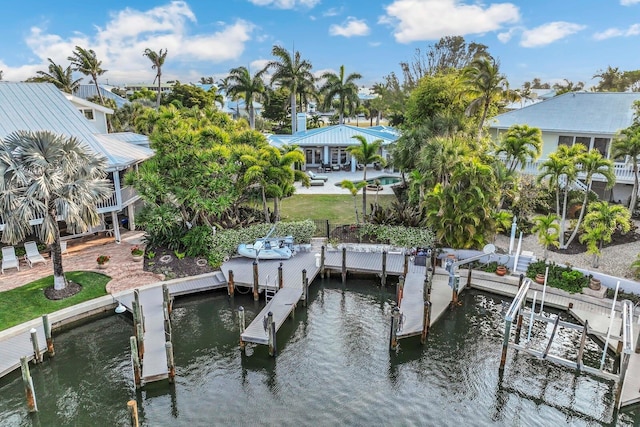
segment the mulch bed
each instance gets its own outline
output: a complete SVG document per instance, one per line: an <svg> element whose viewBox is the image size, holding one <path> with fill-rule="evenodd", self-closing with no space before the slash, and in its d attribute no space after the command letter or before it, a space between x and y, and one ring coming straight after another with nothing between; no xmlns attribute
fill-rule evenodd
<svg viewBox="0 0 640 427"><path fill-rule="evenodd" d="M636 241L640 240L640 235L634 229L623 235L620 231L613 234L611 243L603 245L603 248L624 244L636 242ZM548 247L549 251L558 253L574 255L583 253L587 251L587 246L579 242L579 234L566 249L561 250L554 247ZM565 239L569 238L571 233L565 233Z"/></svg>
<svg viewBox="0 0 640 427"><path fill-rule="evenodd" d="M198 275L212 272L216 270L207 263L205 258L199 257L188 257L186 256L181 259L177 257L173 250L163 247L147 247L144 259L144 270L158 274L164 274L166 279L180 278ZM149 260L148 253L154 253L154 257Z"/></svg>
<svg viewBox="0 0 640 427"><path fill-rule="evenodd" d="M67 286L63 289L59 290L55 290L53 286L49 287L44 290L44 296L50 300L59 300L67 298L72 296L78 293L82 290L82 286L69 280Z"/></svg>

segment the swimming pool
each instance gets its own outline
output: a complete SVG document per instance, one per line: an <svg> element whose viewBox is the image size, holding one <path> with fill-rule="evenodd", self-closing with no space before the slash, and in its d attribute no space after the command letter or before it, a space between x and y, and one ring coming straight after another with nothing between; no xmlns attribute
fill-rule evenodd
<svg viewBox="0 0 640 427"><path fill-rule="evenodd" d="M367 183L369 186L374 185L376 180L379 181L379 185L383 186L395 184L401 182L401 178L396 176L380 176L372 179L367 179ZM353 184L363 181L361 180L355 180L351 182L355 183ZM341 181L334 184L339 187L341 186Z"/></svg>

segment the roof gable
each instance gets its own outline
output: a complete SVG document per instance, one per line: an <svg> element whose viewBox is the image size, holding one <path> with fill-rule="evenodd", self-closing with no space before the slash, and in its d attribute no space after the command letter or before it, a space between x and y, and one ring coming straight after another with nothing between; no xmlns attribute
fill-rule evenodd
<svg viewBox="0 0 640 427"><path fill-rule="evenodd" d="M630 92L621 93L601 92L574 92L557 96L544 101L496 116L490 122L490 127L497 129L506 129L516 124L526 124L530 126L539 128L543 131L602 134L612 134L631 125L633 120L633 103L640 99L640 93Z"/></svg>
<svg viewBox="0 0 640 427"><path fill-rule="evenodd" d="M393 142L398 138L397 132L392 128L382 126L370 128L363 128L346 125L336 125L317 128L299 132L293 135L290 135L285 138L277 135L269 138L270 141L280 141L301 146L345 146L359 144L352 136L359 135L363 136L369 143L382 138L384 146Z"/></svg>

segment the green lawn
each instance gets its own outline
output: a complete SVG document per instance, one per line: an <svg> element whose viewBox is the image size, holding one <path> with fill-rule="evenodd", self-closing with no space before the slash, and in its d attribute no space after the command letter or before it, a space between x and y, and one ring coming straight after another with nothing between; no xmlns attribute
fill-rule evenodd
<svg viewBox="0 0 640 427"><path fill-rule="evenodd" d="M0 293L0 331L55 311L89 300L106 295L106 284L112 279L102 274L90 272L77 271L67 273L66 277L76 283L80 284L83 288L79 293L66 299L54 301L47 299L44 295L44 289L53 285L53 275L35 281L18 288Z"/></svg>
<svg viewBox="0 0 640 427"><path fill-rule="evenodd" d="M283 200L281 206L281 215L282 219L291 221L309 219L328 220L335 223L344 224L354 223L355 219L354 200L352 195L330 194L320 194L316 195L295 195ZM396 199L395 195L378 195L378 204L384 207L388 206ZM357 195L356 199L359 215L361 215L362 205L362 195ZM375 194L367 194L367 198L368 210L375 199Z"/></svg>

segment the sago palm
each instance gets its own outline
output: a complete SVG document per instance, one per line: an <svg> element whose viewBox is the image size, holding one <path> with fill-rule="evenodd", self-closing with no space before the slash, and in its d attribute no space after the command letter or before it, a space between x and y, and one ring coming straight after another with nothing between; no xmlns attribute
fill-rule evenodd
<svg viewBox="0 0 640 427"><path fill-rule="evenodd" d="M558 216L554 214L545 215L534 217L535 224L532 228L532 232L537 234L538 242L544 247L544 259L547 259L548 249L549 246L559 247L560 244L558 240L559 237L560 227L558 223Z"/></svg>

